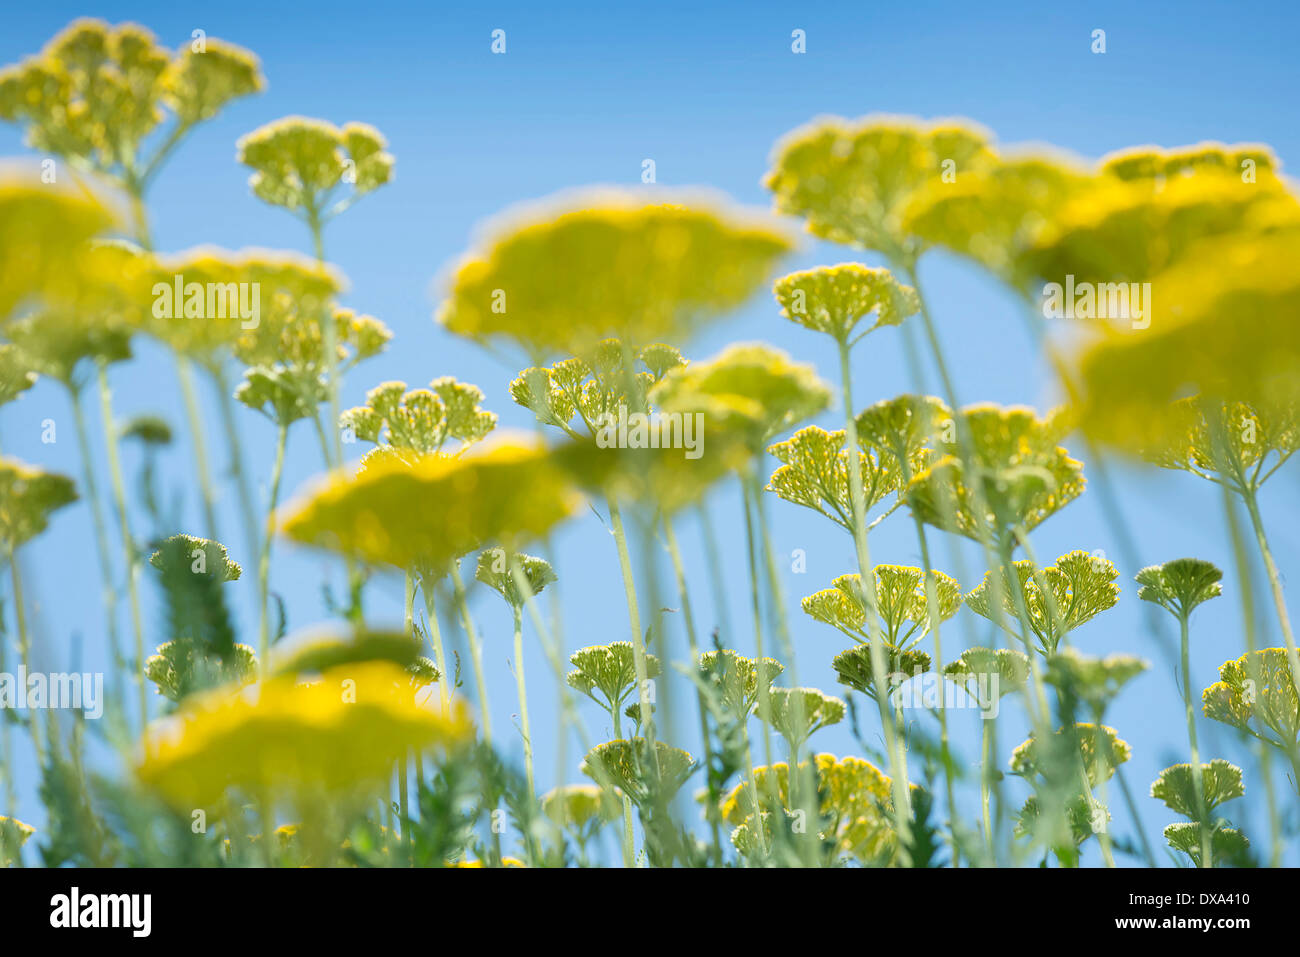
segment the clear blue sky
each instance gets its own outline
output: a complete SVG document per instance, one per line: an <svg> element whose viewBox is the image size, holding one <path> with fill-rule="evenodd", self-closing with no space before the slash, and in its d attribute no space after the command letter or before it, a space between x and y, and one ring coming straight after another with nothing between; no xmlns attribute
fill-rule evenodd
<svg viewBox="0 0 1300 957"><path fill-rule="evenodd" d="M831 4L749 4L724 11L696 3L484 4L469 10L377 1L364 3L137 3L5 5L0 64L32 54L76 15L142 22L171 47L187 41L193 29L249 47L261 57L269 90L234 105L189 138L159 179L149 201L156 241L168 251L201 243L308 249L301 224L251 197L233 148L241 134L288 113L373 123L389 138L397 179L337 220L326 235L327 254L351 279L346 304L382 318L397 335L388 353L359 367L345 383L345 408L385 378L417 385L449 373L480 385L504 425L529 426L530 416L510 402L505 388L517 368L434 326L435 277L469 242L476 223L515 202L591 183L637 184L643 159L654 158L660 184L715 186L746 204L769 205L760 182L774 140L820 113L967 116L989 127L1003 143L1047 142L1089 157L1142 142L1171 146L1208 139L1270 142L1286 164L1297 154L1295 36L1300 13L1285 3ZM1173 815L1144 794L1161 767L1188 757L1172 672L1130 584L1138 566L1193 554L1225 568L1225 597L1202 608L1193 619L1193 687L1210 684L1220 662L1243 652L1237 589L1217 488L1180 473L1123 471L1114 476L1137 555L1125 556L1094 489L1036 532L1036 548L1047 559L1074 548L1103 549L1121 567L1121 604L1071 637L1086 653L1135 652L1152 660L1152 670L1132 684L1107 718L1135 748L1127 771L1153 845ZM957 375L960 400L1050 405L1053 386L1008 295L971 267L934 254L921 270ZM91 668L103 660L104 637L89 513L75 506L24 553L43 661L65 668L78 641ZM772 497L768 504L779 552L807 551L807 573L784 578L802 681L839 694L829 662L844 640L799 613L796 600L854 567L849 538L829 523ZM626 618L612 539L589 514L563 530L557 554L568 648L626 638ZM62 390L45 381L0 414L5 453L80 476L70 410ZM699 358L736 339L765 339L835 375L829 343L781 320L764 294L688 346ZM113 371L119 415L160 411L185 436L172 366L156 349L141 343L138 360ZM912 390L898 330L885 330L858 346L854 370L858 405ZM271 588L285 598L293 630L324 619L318 583L330 560L279 545ZM488 649L495 726L508 734L514 699L507 612L494 596L479 593L473 603ZM729 485L712 499L739 648L750 648L738 491ZM1204 722L1203 753L1246 765L1248 797L1224 809L1262 848L1267 843L1256 761L1234 734ZM1300 567L1295 466L1275 476L1262 501L1283 571ZM527 659L541 788L554 784L554 691L545 660L534 643ZM249 573L230 590L246 640L256 643L254 557L242 552L233 486L221 483L223 534ZM919 565L911 524L901 512L873 535L874 560ZM187 518L200 530L190 453L184 438L165 456L163 483L184 494ZM274 437L269 423L241 410L245 453L264 493ZM315 437L299 425L291 436L284 488L292 491L321 468ZM703 557L693 522L682 533L703 630L714 624ZM375 622L400 623L401 583L392 578L372 585L367 603ZM785 268L859 258L854 251L807 240ZM986 623L963 610L945 645L987 643ZM976 720L955 711L955 741L966 764L978 760ZM857 753L845 726L815 735L818 750ZM23 787L17 816L40 826L43 817L32 786ZM16 128L0 126L0 156L27 154ZM1003 763L1023 736L1010 714L1001 730ZM157 624L159 597L146 569L143 594L151 624ZM50 417L59 425L55 445L40 444L40 422ZM508 54L490 54L490 32L507 30ZM1293 828L1297 801L1279 777L1279 791ZM1260 612L1270 644L1279 643L1270 606ZM1106 30L1107 53L1090 53L1090 33ZM806 30L807 54L791 54L790 34ZM1115 831L1128 833L1129 816L1115 799ZM594 738L606 733L592 707L583 711ZM693 719L682 709L676 723L687 747ZM952 573L959 568L943 544L935 563ZM568 780L578 780L574 745L566 758ZM204 410L214 434L219 421L211 401ZM965 588L977 584L967 552Z"/></svg>

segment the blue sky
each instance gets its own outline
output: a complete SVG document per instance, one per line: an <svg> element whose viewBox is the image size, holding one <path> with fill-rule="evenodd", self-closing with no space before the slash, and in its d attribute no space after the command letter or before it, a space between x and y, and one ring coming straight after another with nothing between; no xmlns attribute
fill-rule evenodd
<svg viewBox="0 0 1300 957"><path fill-rule="evenodd" d="M331 224L326 253L350 278L346 304L383 319L397 335L388 353L359 367L344 384L344 408L387 378L419 385L447 373L480 385L504 426L530 426L530 416L510 402L505 387L519 367L441 331L430 319L440 293L434 279L470 243L476 224L513 203L592 183L638 184L644 159L654 159L660 185L714 186L747 205L770 204L760 182L774 141L819 114L895 113L968 117L990 128L1002 143L1045 142L1090 158L1134 144L1180 145L1207 139L1268 142L1287 164L1299 148L1292 43L1300 16L1289 4L1012 4L748 4L728 12L698 4L486 4L459 11L418 3L217 4L107 3L6 4L0 64L32 54L76 15L141 22L174 47L199 29L257 52L270 85L264 94L238 102L192 135L159 178L149 202L156 242L166 251L201 244L310 249L301 224L251 197L233 149L238 136L285 114L371 122L388 137L397 179ZM1180 473L1121 470L1112 473L1135 554L1126 555L1094 489L1035 532L1036 549L1046 559L1076 548L1102 550L1120 566L1121 604L1072 636L1083 652L1134 652L1152 660L1106 718L1135 749L1127 770L1152 844L1174 815L1144 794L1161 767L1188 757L1174 677L1130 584L1137 567L1188 554L1210 559L1225 569L1225 594L1193 618L1193 686L1209 685L1220 663L1243 652L1239 591L1216 487ZM921 269L963 400L1051 405L1053 383L1010 296L971 266L932 253ZM103 659L104 637L89 513L80 506L65 510L24 554L42 660L65 667L77 646L90 667ZM798 612L797 600L854 567L850 540L830 523L773 497L768 503L779 555L805 550L808 571L783 578L802 682L838 693L830 663L842 637ZM611 536L588 514L561 531L556 552L567 649L626 638L626 616ZM141 343L137 360L113 371L118 416L160 411L183 436L163 460L163 486L184 495L187 522L198 532L197 496L172 364L156 348ZM60 388L45 381L0 415L5 453L80 476L70 409ZM688 355L705 357L731 341L763 338L835 375L830 343L784 321L766 294L687 344ZM875 333L854 352L855 399L861 405L916 389L905 364L905 330ZM709 502L719 534L736 647L750 650L739 490L725 485ZM287 602L291 631L325 619L318 583L334 562L278 543L271 587ZM495 727L508 734L514 699L508 612L494 596L478 593L473 608L486 640ZM1223 809L1263 848L1267 842L1257 761L1235 734L1204 721L1202 752L1247 766L1247 797ZM554 686L535 642L527 659L540 788L555 781ZM1300 563L1295 465L1267 486L1262 503L1283 572ZM242 552L234 487L222 480L220 523L247 577L229 590L247 641L256 643L253 556ZM875 561L920 564L911 524L901 512L872 535ZM274 432L260 417L240 411L244 454L264 495ZM702 632L717 622L694 521L681 527ZM316 438L299 425L290 441L284 489L294 490L321 469ZM372 584L367 605L374 623L400 623L401 582L391 578ZM808 239L782 269L863 258L857 252ZM964 610L946 632L948 650L988 641L986 623ZM954 712L954 740L966 765L978 760L978 727L973 716ZM858 748L843 725L814 737L817 749L854 754ZM142 594L156 645L160 598L146 569ZM0 156L29 155L16 128L0 125ZM34 786L24 786L16 816L41 824ZM1006 716L1001 760L1021 738L1018 715ZM1279 791L1292 828L1300 824L1294 793L1279 775ZM1263 641L1279 644L1271 605L1260 605ZM207 400L205 416L220 460L216 404ZM956 574L959 563L940 542L936 566ZM594 708L583 709L594 739L608 733ZM491 30L506 30L507 54L489 52ZM965 587L977 585L975 555L964 552ZM41 444L40 422L56 420L58 442ZM806 30L807 54L790 52L793 29ZM1128 834L1130 817L1116 799L1114 829ZM569 744L565 778L578 780L576 745ZM1092 54L1090 34L1104 28L1108 52ZM683 710L676 721L685 747L694 718ZM679 624L669 615L674 646L685 647ZM1095 481L1099 476L1083 447L1074 447ZM133 476L140 461L128 448L124 465ZM30 755L18 762L31 783Z"/></svg>

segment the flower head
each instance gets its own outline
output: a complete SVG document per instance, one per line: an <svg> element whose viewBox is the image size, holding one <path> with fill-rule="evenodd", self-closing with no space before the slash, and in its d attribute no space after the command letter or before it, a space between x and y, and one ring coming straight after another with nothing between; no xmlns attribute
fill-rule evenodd
<svg viewBox="0 0 1300 957"><path fill-rule="evenodd" d="M888 270L871 268L855 263L845 263L830 267L820 267L788 275L776 281L774 292L785 317L809 329L827 334L840 342L848 343L859 322L868 315L875 313L875 322L858 337L885 325L898 325L919 310L919 302L915 290L896 281Z"/></svg>
<svg viewBox="0 0 1300 957"><path fill-rule="evenodd" d="M289 116L265 125L242 137L237 144L237 160L255 170L248 181L255 195L267 203L317 216L327 211L323 208L331 193L343 182L352 187L354 199L390 182L395 160L386 150L387 142L376 129L364 123L349 123L340 128L328 122L299 116Z"/></svg>
<svg viewBox="0 0 1300 957"><path fill-rule="evenodd" d="M764 184L773 192L777 211L806 218L809 231L822 238L896 256L910 256L919 251L918 242L905 231L903 215L917 193L932 183L943 182L945 169L960 176L975 171L993 159L986 132L965 121L937 121L929 124L912 118L875 115L852 121L837 117L822 118L787 135L777 146Z"/></svg>
<svg viewBox="0 0 1300 957"><path fill-rule="evenodd" d="M1172 560L1159 566L1150 566L1139 571L1135 578L1139 585L1138 598L1158 604L1177 617L1186 617L1198 605L1221 595L1222 572L1210 562L1198 559L1186 558Z"/></svg>
<svg viewBox="0 0 1300 957"><path fill-rule="evenodd" d="M757 447L801 421L824 410L830 403L831 390L811 366L793 362L787 354L761 343L731 345L712 359L694 362L671 370L649 391L650 402L663 412L704 413L706 423L717 422L721 430L748 437L752 446Z"/></svg>
<svg viewBox="0 0 1300 957"><path fill-rule="evenodd" d="M631 740L615 740L596 746L585 757L582 767L584 773L606 786L615 786L630 798L633 804L643 808L670 801L698 765L690 754L659 741L654 742L653 761L646 738L636 738Z"/></svg>
<svg viewBox="0 0 1300 957"><path fill-rule="evenodd" d="M484 246L464 258L455 271L436 319L451 331L482 341L499 336L509 337L535 356L557 353L584 355L606 336L617 336L635 347L659 340L682 341L703 318L740 306L766 277L777 258L791 248L786 236L764 220L727 209L709 197L667 194L661 202L649 202L641 192L604 191L568 196L513 217L509 223L494 228Z"/></svg>
<svg viewBox="0 0 1300 957"><path fill-rule="evenodd" d="M549 562L541 558L523 553L512 553L500 547L484 550L479 556L476 567L475 577L498 593L516 611L522 608L528 596L522 594L513 573L516 565L526 581L530 594L535 596L541 593L545 587L557 581L558 577Z"/></svg>
<svg viewBox="0 0 1300 957"><path fill-rule="evenodd" d="M1062 427L1056 415L1042 420L1029 407L1000 407L984 403L961 411L971 438L974 473L968 475L956 441L942 443L945 454L913 479L906 493L908 503L925 522L979 541L1001 542L1017 530L1030 530L1081 494L1085 484L1080 463L1058 444Z"/></svg>
<svg viewBox="0 0 1300 957"><path fill-rule="evenodd" d="M439 569L490 541L515 544L540 536L576 511L582 499L569 479L538 442L505 437L494 443L480 445L458 458L426 456L413 463L394 457L381 457L357 472L338 471L282 512L281 529L295 541L349 554L361 559L406 568L426 567Z"/></svg>
<svg viewBox="0 0 1300 957"><path fill-rule="evenodd" d="M213 806L232 788L264 799L283 796L302 802L325 795L363 794L383 787L395 764L411 752L458 745L474 734L463 702L457 700L449 713L440 713L419 702L405 669L387 662L364 662L326 669L314 683L304 684L290 676L273 677L234 693L223 688L189 699L177 715L153 727L144 745L144 758L138 770L141 779L177 808Z"/></svg>
<svg viewBox="0 0 1300 957"><path fill-rule="evenodd" d="M73 481L68 477L31 466L12 458L0 457L0 551L11 556L15 549L47 528L50 513L75 501L78 497Z"/></svg>
<svg viewBox="0 0 1300 957"><path fill-rule="evenodd" d="M1014 563L1017 581L1011 581L1004 569L999 569L996 585L993 572L987 572L982 583L966 597L966 604L981 616L1010 628L1018 619L1019 602L1017 592L1023 597L1029 624L1043 654L1054 654L1060 642L1067 634L1117 603L1120 590L1114 583L1119 571L1108 560L1078 549L1062 556L1053 564L1037 570L1030 561L1022 560ZM995 606L999 597L1001 605L1000 612Z"/></svg>

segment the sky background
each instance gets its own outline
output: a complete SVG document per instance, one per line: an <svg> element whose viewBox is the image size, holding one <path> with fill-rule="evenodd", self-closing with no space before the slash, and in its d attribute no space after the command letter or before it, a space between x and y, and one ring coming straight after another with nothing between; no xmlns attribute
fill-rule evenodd
<svg viewBox="0 0 1300 957"><path fill-rule="evenodd" d="M325 252L350 278L345 304L381 318L396 334L388 352L354 369L341 390L344 409L382 380L400 379L415 387L448 373L481 386L503 426L532 427L531 414L511 403L506 386L525 361L488 353L439 329L432 320L444 271L472 241L477 224L514 203L589 184L639 185L643 159L655 160L659 185L716 187L747 206L771 206L761 182L775 140L820 114L963 116L987 126L1002 144L1048 143L1091 159L1134 144L1264 141L1288 164L1297 153L1295 37L1300 11L1285 3L829 4L747 4L730 11L697 4L475 4L473 11L420 3L19 3L3 0L0 65L34 53L77 15L142 23L171 48L188 42L194 28L249 48L261 58L269 89L233 105L191 135L161 174L148 200L155 240L167 252L205 243L310 250L304 226L252 197L234 151L238 136L288 114L374 124L389 140L397 177L328 227ZM1205 557L1225 569L1224 595L1192 618L1192 687L1211 684L1219 664L1244 652L1239 589L1218 488L1181 472L1111 469L1131 550L1103 511L1096 463L1077 442L1069 445L1092 479L1091 491L1034 532L1035 547L1045 562L1071 549L1101 550L1120 567L1121 602L1070 637L1086 653L1129 652L1149 658L1152 668L1128 686L1106 718L1134 748L1124 772L1138 800L1145 835L1166 864L1160 830L1176 816L1145 793L1161 768L1189 757L1174 674L1131 579L1140 566L1183 556ZM932 252L920 270L962 400L1051 406L1055 388L1017 306L1002 287L966 263ZM83 503L55 515L50 530L23 550L39 668L51 670L102 669L107 659L90 514ZM815 514L768 496L801 683L842 695L829 662L847 639L799 612L797 600L855 568L850 537ZM555 552L566 650L627 638L626 609L612 538L598 517L587 512L559 532ZM161 487L184 498L185 531L201 534L197 487L172 363L157 347L139 342L137 359L111 372L118 417L160 412L179 436L162 458ZM5 453L81 478L70 406L62 388L45 380L0 414ZM764 339L836 377L831 341L785 321L766 292L686 345L688 357L706 358L731 341ZM494 730L518 759L508 609L496 596L477 587L471 601L486 647ZM277 541L271 589L285 600L291 632L328 620L319 581L341 582L336 561ZM708 505L720 539L733 647L752 654L739 489L719 486ZM860 406L919 388L907 371L906 328L876 331L854 353L855 402ZM1202 758L1224 757L1247 768L1247 797L1221 809L1263 851L1268 844L1258 760L1233 731L1201 719ZM530 639L526 659L540 790L557 783L555 684L539 645ZM244 641L256 645L255 559L242 541L234 485L219 475L221 533L246 576L228 589ZM1299 567L1297 472L1292 463L1267 485L1261 501L1282 572ZM701 634L720 624L694 519L679 527ZM239 407L244 456L264 502L275 435L269 422ZM873 561L920 564L912 523L902 510L871 535ZM291 494L322 468L316 438L304 422L292 430L283 488ZM963 792L977 794L978 720L970 710L949 713L958 760L971 773ZM401 625L402 581L392 576L372 582L366 602L371 623ZM872 257L806 238L780 271ZM945 654L991 640L989 623L965 609L945 630ZM18 736L19 818L43 824L27 741ZM976 556L931 533L936 566L978 585ZM150 648L161 642L159 590L148 567L140 577ZM1002 767L1024 735L1020 706L1010 702L999 728ZM816 733L811 746L841 755L860 751L845 724ZM217 463L226 461L211 386L204 380L205 418ZM698 753L680 684L673 740ZM0 126L0 156L34 158L14 126ZM1278 792L1289 829L1300 825L1295 793L1278 771ZM1260 598L1261 642L1280 645L1273 609ZM582 715L595 741L611 732L599 709L583 702ZM1136 825L1115 795L1113 832L1128 838ZM96 410L89 402L101 488L108 489ZM575 742L563 754L563 780L581 781ZM685 651L680 615L667 615L670 647ZM123 461L132 489L141 459L127 446ZM507 54L490 53L491 31L506 30ZM1107 53L1091 53L1091 32L1105 29ZM807 53L791 53L793 29L806 31ZM39 440L45 418L58 424L55 444ZM155 534L138 509L132 516L139 537ZM875 744L879 725L864 708L864 732ZM794 549L806 552L806 573L790 571ZM1016 808L1027 791L1014 779L1006 788ZM443 635L463 649L459 627L446 623ZM833 409L816 421L834 429L842 413ZM1286 859L1300 864L1300 841Z"/></svg>

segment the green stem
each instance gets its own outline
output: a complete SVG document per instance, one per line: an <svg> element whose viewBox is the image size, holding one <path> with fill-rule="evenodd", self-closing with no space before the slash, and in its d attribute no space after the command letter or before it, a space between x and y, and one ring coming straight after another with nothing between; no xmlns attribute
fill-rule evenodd
<svg viewBox="0 0 1300 957"><path fill-rule="evenodd" d="M260 655L264 669L268 666L270 647L269 589L270 560L276 510L281 482L287 441L288 427L284 422L278 425L275 455L271 478L270 493L264 525L264 533L261 538L258 571L258 581L260 612Z"/></svg>
<svg viewBox="0 0 1300 957"><path fill-rule="evenodd" d="M490 745L492 741L490 711L483 668L480 643L471 616L463 583L457 565L453 562L450 568L454 597L467 637L479 700L480 718L485 743Z"/></svg>
<svg viewBox="0 0 1300 957"><path fill-rule="evenodd" d="M25 671L31 672L31 649L26 617L25 602L21 577L14 551L11 547L8 554L14 600L17 631L21 662ZM44 766L44 751L40 731L39 722L34 715L28 714L29 731L33 742L38 768Z"/></svg>
<svg viewBox="0 0 1300 957"><path fill-rule="evenodd" d="M1242 495L1248 511L1261 555L1269 578L1273 600L1286 647L1288 661L1297 692L1300 693L1300 657L1288 613L1279 572L1266 536L1257 499L1257 489L1251 486L1242 486L1245 490Z"/></svg>
<svg viewBox="0 0 1300 957"><path fill-rule="evenodd" d="M610 519L616 543L628 611L641 719L640 723L647 745L650 758L657 770L657 755L654 745L654 720L650 704L647 658L635 584L628 545L619 507L612 493L607 496Z"/></svg>
<svg viewBox="0 0 1300 957"><path fill-rule="evenodd" d="M906 865L906 849L910 844L910 825L911 811L909 787L903 771L904 763L900 731L888 702L887 674L888 670L878 612L878 601L866 530L866 508L853 403L849 345L844 339L837 342L840 364L842 400L844 410L854 546L858 565L862 593L859 597L866 610L869 633L869 651L879 713L886 744L892 782L895 826L901 854Z"/></svg>
<svg viewBox="0 0 1300 957"><path fill-rule="evenodd" d="M117 443L117 435L106 363L100 360L97 367L103 427L105 431L107 456L112 492L117 510L126 566L128 599L132 620L136 658L136 678L142 730L148 722L148 697L146 691L144 638L137 578L139 557L138 550L131 532L125 489Z"/></svg>
<svg viewBox="0 0 1300 957"><path fill-rule="evenodd" d="M83 478L87 491L87 503L92 515L93 528L102 580L102 599L104 604L108 635L113 664L113 676L116 698L120 703L123 699L120 682L125 665L117 616L117 593L113 578L113 566L107 528L102 512L102 500L94 470L88 429L81 403L81 388L71 385L69 391L73 409L75 429L83 466Z"/></svg>
<svg viewBox="0 0 1300 957"><path fill-rule="evenodd" d="M761 678L764 650L757 546L755 540L755 523L752 484L748 476L742 476L742 489L745 514L746 538L751 588L751 610L754 623L755 663ZM759 680L756 705L762 731L769 797L772 813L779 813L781 808L774 769L774 755L771 737L771 714L769 682ZM762 824L762 806L752 756L752 743L746 725L747 765L753 799L755 837L760 859L766 858L766 837Z"/></svg>
<svg viewBox="0 0 1300 957"><path fill-rule="evenodd" d="M692 608L687 585L684 565L673 526L671 517L665 513L662 520L666 544L672 562L681 600L690 656L690 667L696 670L699 666L699 650ZM710 803L705 812L710 825L716 865L721 866L723 856L717 796L711 789L709 796ZM697 685L696 694L703 753L707 756L711 754L711 739L708 728L707 709L703 692Z"/></svg>
<svg viewBox="0 0 1300 957"><path fill-rule="evenodd" d="M622 849L624 866L630 868L635 866L635 849L632 810L631 802L627 794L622 793L622 814L623 824ZM621 716L618 703L613 702L610 711L613 723L613 731L615 740L623 740L621 725Z"/></svg>
<svg viewBox="0 0 1300 957"><path fill-rule="evenodd" d="M522 631L522 616L520 607L512 607L514 634L515 671L520 711L520 719L524 750L526 779L528 784L530 799L535 799L536 790L530 722L528 714Z"/></svg>
<svg viewBox="0 0 1300 957"><path fill-rule="evenodd" d="M995 860L994 840L990 809L990 792L989 783L993 773L995 758L992 742L992 721L986 719L982 721L981 744L982 762L980 780L982 823L990 860Z"/></svg>
<svg viewBox="0 0 1300 957"><path fill-rule="evenodd" d="M215 496L207 453L205 432L194 380L193 363L187 356L177 353L176 366L190 432L204 515L206 536L213 540L220 540L216 517Z"/></svg>
<svg viewBox="0 0 1300 957"><path fill-rule="evenodd" d="M1249 677L1261 686L1255 654L1257 650L1254 593L1254 578L1251 572L1243 531L1231 492L1225 485L1221 490L1222 500L1240 588L1240 603ZM1271 840L1270 866L1277 867L1281 865L1283 850L1282 827L1272 769L1272 748L1262 741L1257 744L1268 814ZM1252 710L1257 720L1263 725L1261 696L1256 695Z"/></svg>
<svg viewBox="0 0 1300 957"><path fill-rule="evenodd" d="M450 706L450 687L444 648L435 600L435 586L431 576L422 576L420 585L423 594L430 637L435 655L435 660L440 674L439 685L442 708L446 713ZM414 582L408 572L408 583L413 592ZM412 624L408 621L408 633L411 633ZM408 605L408 616L413 613ZM413 594L410 599L413 604Z"/></svg>
<svg viewBox="0 0 1300 957"><path fill-rule="evenodd" d="M259 551L259 538L255 504L247 470L244 464L241 444L235 417L233 393L220 362L212 362L210 373L218 395L218 406L230 456L230 469L236 481L236 486L249 554ZM268 527L267 534L272 533Z"/></svg>
<svg viewBox="0 0 1300 957"><path fill-rule="evenodd" d="M1199 815L1200 833L1202 848L1202 868L1213 868L1211 837L1204 793L1203 775L1194 716L1194 709L1191 686L1189 654L1189 634L1188 613L1179 613L1182 691L1191 757L1191 768Z"/></svg>

